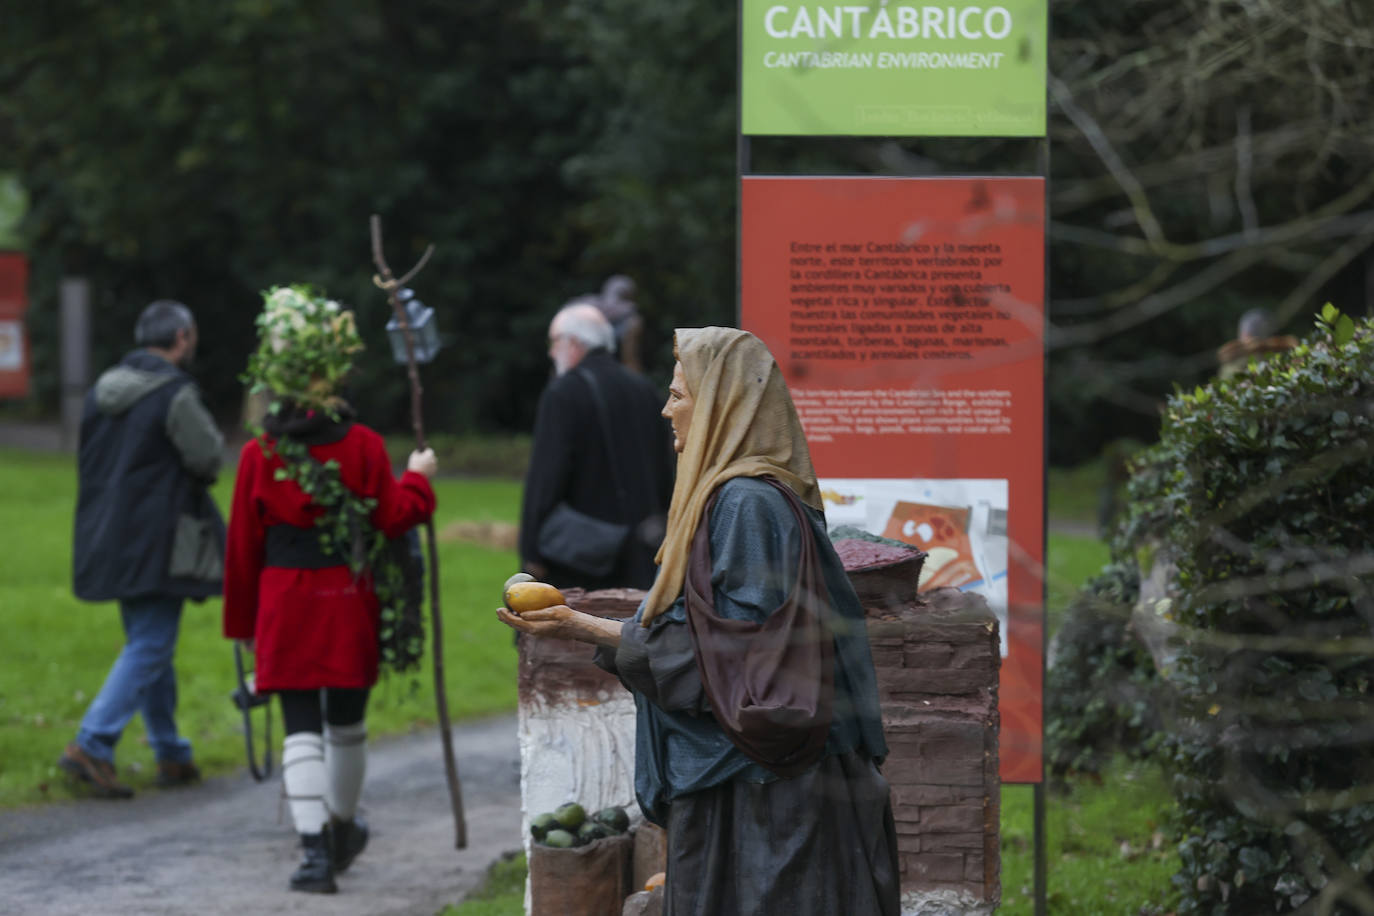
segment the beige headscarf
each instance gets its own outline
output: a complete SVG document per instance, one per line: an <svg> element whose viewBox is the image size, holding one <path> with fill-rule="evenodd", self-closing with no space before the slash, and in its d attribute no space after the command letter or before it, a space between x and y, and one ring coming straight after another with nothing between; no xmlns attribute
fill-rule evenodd
<svg viewBox="0 0 1374 916"><path fill-rule="evenodd" d="M675 331L675 349L694 407L686 442L678 458L677 474L664 539L656 557L661 569L646 599L642 622L645 626L674 602L683 589L692 540L708 499L717 488L732 477L771 476L790 487L804 503L821 510L822 500L802 427L780 370L764 343L750 333L733 328L709 327Z"/></svg>

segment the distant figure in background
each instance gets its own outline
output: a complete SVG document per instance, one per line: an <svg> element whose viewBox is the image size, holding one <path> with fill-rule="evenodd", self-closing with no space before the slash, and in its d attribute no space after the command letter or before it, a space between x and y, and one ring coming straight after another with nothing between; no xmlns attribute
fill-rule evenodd
<svg viewBox="0 0 1374 916"><path fill-rule="evenodd" d="M207 490L220 470L224 440L186 369L197 347L197 330L191 310L179 302L161 299L144 308L135 326L136 348L100 377L86 397L79 437L78 491L73 544L73 583L76 596L87 601L118 601L126 643L82 720L78 734L59 759L58 766L102 798L129 798L134 790L116 780L114 748L135 712L141 712L157 765L157 785L170 788L199 780L189 741L180 734L176 723L177 689L173 662L184 599L202 600L221 591L225 523Z"/></svg>
<svg viewBox="0 0 1374 916"><path fill-rule="evenodd" d="M1218 377L1222 379L1230 378L1245 368L1252 359L1264 359L1271 355L1289 350L1299 345L1297 338L1289 335L1273 336L1273 320L1269 312L1261 307L1244 312L1238 323L1237 338L1223 345L1217 351L1219 366Z"/></svg>
<svg viewBox="0 0 1374 916"><path fill-rule="evenodd" d="M556 373L541 395L536 415L530 464L525 480L518 546L524 571L559 586L647 588L654 581L654 561L672 491L674 467L671 431L659 412L662 399L646 378L618 364L613 355L615 344L612 326L589 297L580 297L563 306L549 327L549 355Z"/></svg>
<svg viewBox="0 0 1374 916"><path fill-rule="evenodd" d="M604 282L597 305L611 324L615 335L617 350L623 365L635 372L643 372L641 352L642 321L634 301L636 286L632 279L624 275L613 275Z"/></svg>

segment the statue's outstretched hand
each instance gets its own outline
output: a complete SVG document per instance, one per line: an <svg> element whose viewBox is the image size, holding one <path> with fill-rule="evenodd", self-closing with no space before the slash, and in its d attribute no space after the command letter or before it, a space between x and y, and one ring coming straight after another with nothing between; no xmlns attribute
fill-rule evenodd
<svg viewBox="0 0 1374 916"><path fill-rule="evenodd" d="M565 605L555 605L550 607L528 610L518 614L504 607L498 608L496 612L499 620L516 630L533 636L578 641L600 645L615 646L619 644L621 622L578 612Z"/></svg>

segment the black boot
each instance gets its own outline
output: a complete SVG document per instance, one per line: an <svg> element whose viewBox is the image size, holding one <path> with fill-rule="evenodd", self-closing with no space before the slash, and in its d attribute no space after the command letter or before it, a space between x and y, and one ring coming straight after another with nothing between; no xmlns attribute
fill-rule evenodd
<svg viewBox="0 0 1374 916"><path fill-rule="evenodd" d="M337 892L331 853L330 827L326 824L319 834L300 834L304 857L302 863L290 878L290 890L325 894Z"/></svg>
<svg viewBox="0 0 1374 916"><path fill-rule="evenodd" d="M365 848L368 842L369 832L367 824L361 817L356 816L348 821L332 820L331 825L333 840L333 868L336 873L344 872Z"/></svg>

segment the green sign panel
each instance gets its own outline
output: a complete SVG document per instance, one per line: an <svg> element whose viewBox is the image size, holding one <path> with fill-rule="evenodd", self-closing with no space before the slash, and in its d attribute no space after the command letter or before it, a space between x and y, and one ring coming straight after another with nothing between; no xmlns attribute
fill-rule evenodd
<svg viewBox="0 0 1374 916"><path fill-rule="evenodd" d="M942 6L910 0L876 0L860 4L742 0L741 129L744 135L987 136L1043 136L1046 131L1046 67L1048 0L947 0Z"/></svg>

